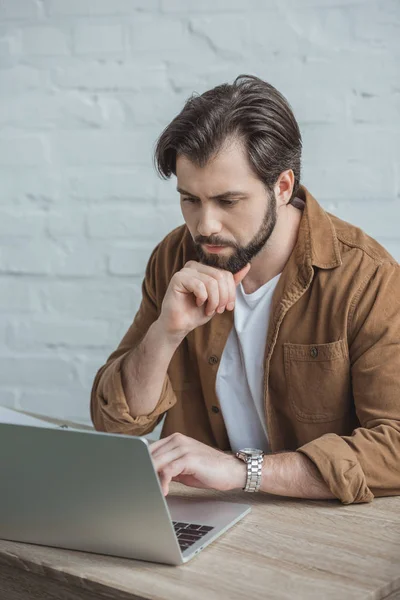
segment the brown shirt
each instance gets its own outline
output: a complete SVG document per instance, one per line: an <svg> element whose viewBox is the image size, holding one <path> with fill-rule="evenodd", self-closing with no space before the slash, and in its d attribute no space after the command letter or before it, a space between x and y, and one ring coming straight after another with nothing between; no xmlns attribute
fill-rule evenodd
<svg viewBox="0 0 400 600"><path fill-rule="evenodd" d="M266 423L272 452L285 450L303 452L314 462L332 493L344 503L371 501L376 496L400 494L400 266L383 247L359 229L324 211L306 188L302 187L298 195L305 203L296 245L283 271L274 293L265 350L264 398ZM189 333L173 356L158 404L151 414L134 418L130 415L121 380L121 360L143 338L151 324L158 318L163 298L172 275L191 259L196 260L191 236L184 224L170 233L154 250L149 260L143 285L142 303L131 326L116 350L96 375L91 396L91 416L97 430L135 435L149 434L167 411L161 437L180 432L222 450L231 450L215 388L219 362L233 322L233 314L227 311L216 315L205 325Z"/></svg>

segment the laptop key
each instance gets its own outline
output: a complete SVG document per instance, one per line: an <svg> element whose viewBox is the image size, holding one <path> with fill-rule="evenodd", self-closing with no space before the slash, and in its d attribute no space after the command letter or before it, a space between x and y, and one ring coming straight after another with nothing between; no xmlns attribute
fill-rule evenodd
<svg viewBox="0 0 400 600"><path fill-rule="evenodd" d="M206 533L214 529L214 527L210 526L201 526L200 529L200 531Z"/></svg>

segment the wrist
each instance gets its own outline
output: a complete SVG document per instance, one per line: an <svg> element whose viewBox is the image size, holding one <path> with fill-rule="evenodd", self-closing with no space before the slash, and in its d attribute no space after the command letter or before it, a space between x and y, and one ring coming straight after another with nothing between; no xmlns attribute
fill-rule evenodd
<svg viewBox="0 0 400 600"><path fill-rule="evenodd" d="M232 476L231 489L239 489L243 490L245 488L247 480L247 466L244 462L239 459L234 455L232 455L233 462L232 471Z"/></svg>
<svg viewBox="0 0 400 600"><path fill-rule="evenodd" d="M186 334L169 332L165 327L160 317L151 325L152 331L157 338L160 344L166 346L174 351L176 350L186 336Z"/></svg>

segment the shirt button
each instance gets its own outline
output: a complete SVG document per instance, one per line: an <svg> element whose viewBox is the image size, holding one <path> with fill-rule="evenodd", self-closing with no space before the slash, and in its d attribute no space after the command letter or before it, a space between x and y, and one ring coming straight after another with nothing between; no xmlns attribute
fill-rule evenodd
<svg viewBox="0 0 400 600"><path fill-rule="evenodd" d="M316 347L312 347L310 351L310 354L312 358L316 358L318 355L318 349Z"/></svg>
<svg viewBox="0 0 400 600"><path fill-rule="evenodd" d="M208 360L209 364L214 365L219 362L217 361L219 360L217 356L213 355L211 355Z"/></svg>
<svg viewBox="0 0 400 600"><path fill-rule="evenodd" d="M220 410L216 405L213 405L212 408L212 412L216 414L217 414L221 411Z"/></svg>

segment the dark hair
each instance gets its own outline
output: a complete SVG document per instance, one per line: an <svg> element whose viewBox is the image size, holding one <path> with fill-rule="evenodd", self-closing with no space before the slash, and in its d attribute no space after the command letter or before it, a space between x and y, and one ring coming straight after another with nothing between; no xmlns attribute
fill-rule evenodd
<svg viewBox="0 0 400 600"><path fill-rule="evenodd" d="M291 201L295 196L300 185L301 155L302 143L300 130L291 108L284 96L270 84L257 77L249 75L239 75L232 84L222 84L200 95L194 94L187 100L182 110L163 131L157 141L154 158L155 166L159 174L166 179L176 172L176 157L180 153L199 166L204 166L228 138L236 137L244 142L252 168L270 192L279 176L284 170L293 169L295 179Z"/></svg>

